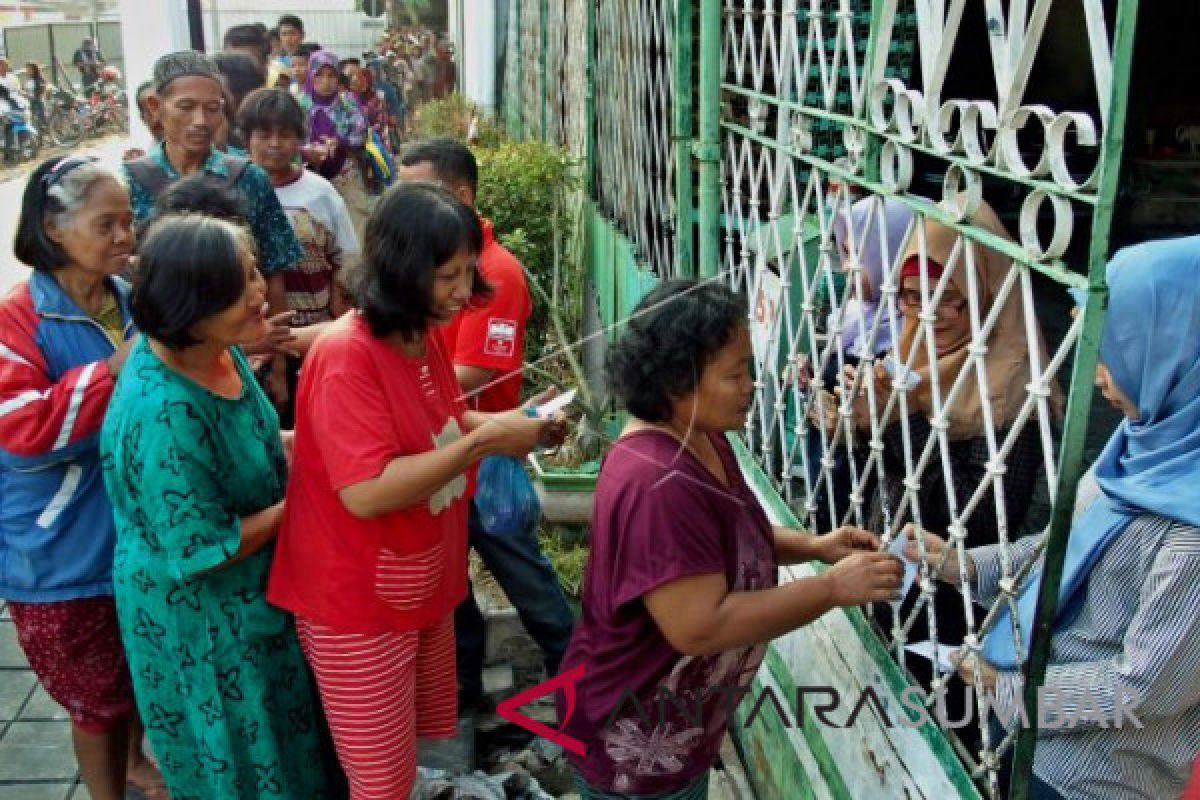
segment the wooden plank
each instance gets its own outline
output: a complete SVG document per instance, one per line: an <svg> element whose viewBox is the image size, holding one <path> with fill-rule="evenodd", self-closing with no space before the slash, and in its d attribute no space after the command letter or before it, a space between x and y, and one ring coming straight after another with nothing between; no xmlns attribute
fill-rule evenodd
<svg viewBox="0 0 1200 800"><path fill-rule="evenodd" d="M793 723L788 729L768 703L739 735L744 752L756 756L751 774L760 795L772 787L791 798L791 782L771 787L773 780L794 781L796 772L802 772L810 788L815 778L838 797L980 798L979 792L942 731L931 722L918 729L899 725L900 693L910 685L857 609L832 611L816 622L773 641L758 677L760 685L773 687ZM887 724L872 703L865 704L851 727L841 728L824 725L813 714L810 701L828 702L813 694L803 710L796 707L796 687L833 687L842 697L842 706L828 714L830 721L844 725L868 686L881 701ZM751 459L740 440L734 439L742 469L774 524L795 525L795 518ZM797 565L780 569L781 582L817 574L813 565ZM791 755L776 740L782 737L790 744Z"/></svg>

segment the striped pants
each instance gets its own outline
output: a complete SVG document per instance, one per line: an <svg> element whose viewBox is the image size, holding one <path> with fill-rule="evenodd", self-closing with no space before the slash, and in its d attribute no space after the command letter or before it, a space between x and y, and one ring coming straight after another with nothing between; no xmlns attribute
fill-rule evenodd
<svg viewBox="0 0 1200 800"><path fill-rule="evenodd" d="M340 762L348 778L351 800L406 800L415 780L417 738L452 738L457 733L457 698L453 614L422 630L393 632L377 635L342 633L298 617L296 623L302 650L312 668Z"/></svg>

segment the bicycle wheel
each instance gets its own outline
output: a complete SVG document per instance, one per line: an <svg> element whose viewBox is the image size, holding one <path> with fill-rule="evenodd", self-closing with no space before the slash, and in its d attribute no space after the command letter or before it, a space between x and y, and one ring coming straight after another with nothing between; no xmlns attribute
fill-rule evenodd
<svg viewBox="0 0 1200 800"><path fill-rule="evenodd" d="M49 123L49 128L52 139L60 146L74 147L84 138L84 127L76 109L64 109L59 107L52 112Z"/></svg>
<svg viewBox="0 0 1200 800"><path fill-rule="evenodd" d="M36 158L40 149L40 144L39 137L27 132L20 135L18 146L19 157L21 161L31 161Z"/></svg>

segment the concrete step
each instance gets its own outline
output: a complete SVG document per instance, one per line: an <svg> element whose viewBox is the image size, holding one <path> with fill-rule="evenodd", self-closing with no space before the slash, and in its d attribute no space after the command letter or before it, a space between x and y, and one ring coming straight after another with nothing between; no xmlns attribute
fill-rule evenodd
<svg viewBox="0 0 1200 800"><path fill-rule="evenodd" d="M452 773L472 773L475 768L475 730L473 717L459 717L457 735L454 739L444 740L435 740L423 739L418 741L418 765L426 768L442 770Z"/></svg>
<svg viewBox="0 0 1200 800"><path fill-rule="evenodd" d="M505 662L492 664L483 668L482 675L483 692L486 699L493 707L514 694L514 672L512 664Z"/></svg>

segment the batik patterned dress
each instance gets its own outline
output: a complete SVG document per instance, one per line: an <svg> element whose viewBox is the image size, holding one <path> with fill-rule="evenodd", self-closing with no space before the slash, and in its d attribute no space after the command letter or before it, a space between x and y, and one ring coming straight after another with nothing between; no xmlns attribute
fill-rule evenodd
<svg viewBox="0 0 1200 800"><path fill-rule="evenodd" d="M101 454L117 527L114 584L119 619L142 719L174 800L226 798L322 798L323 781L309 684L291 616L267 604L264 594L272 553L271 547L234 564L226 563L240 546L240 519L278 502L284 494L286 467L275 413L238 350L233 353L244 386L238 399L219 397L166 366L142 339L132 350L113 396L101 437Z"/></svg>

